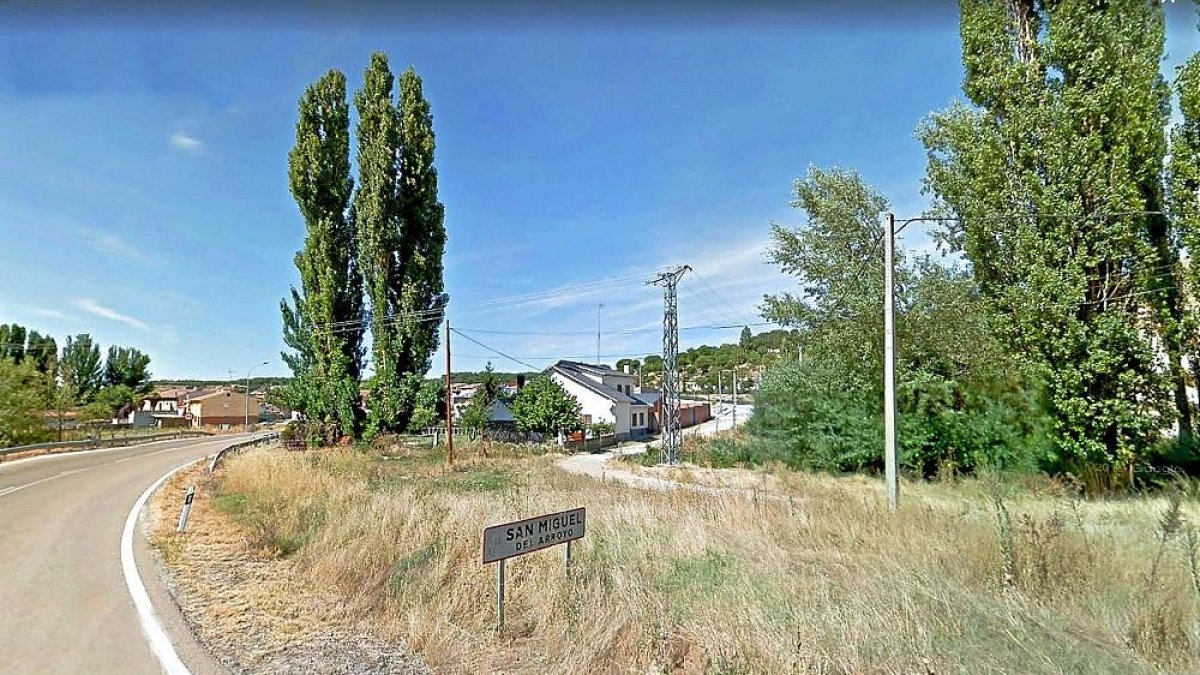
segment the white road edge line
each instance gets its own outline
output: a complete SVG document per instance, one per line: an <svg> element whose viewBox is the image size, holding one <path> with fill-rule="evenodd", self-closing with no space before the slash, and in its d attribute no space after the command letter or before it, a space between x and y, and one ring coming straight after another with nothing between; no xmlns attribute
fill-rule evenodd
<svg viewBox="0 0 1200 675"><path fill-rule="evenodd" d="M170 477L181 470L205 458L187 462L169 471L143 492L128 514L122 534L121 545L121 560L125 581L137 611L142 632L165 673L169 675L192 675L178 655L158 618L138 571L133 550L133 539L138 520L142 510L152 494Z"/></svg>

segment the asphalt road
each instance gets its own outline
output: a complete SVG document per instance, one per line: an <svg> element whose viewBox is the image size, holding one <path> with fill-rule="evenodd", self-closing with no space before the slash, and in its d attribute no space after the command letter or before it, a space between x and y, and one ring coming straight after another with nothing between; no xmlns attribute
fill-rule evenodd
<svg viewBox="0 0 1200 675"><path fill-rule="evenodd" d="M120 550L122 532L129 512L141 494L163 474L188 461L204 457L246 436L223 436L216 439L194 438L0 463L0 673L73 673L133 675L163 672L145 637L123 574ZM158 578L140 526L133 545L139 571L155 609L180 658L194 675L224 672L193 639Z"/></svg>

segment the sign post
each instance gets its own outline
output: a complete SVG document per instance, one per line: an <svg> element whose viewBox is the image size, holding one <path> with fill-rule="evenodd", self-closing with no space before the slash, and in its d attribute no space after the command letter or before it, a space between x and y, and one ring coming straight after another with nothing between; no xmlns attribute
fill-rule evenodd
<svg viewBox="0 0 1200 675"><path fill-rule="evenodd" d="M545 549L560 544L566 544L564 555L564 569L569 573L571 557L571 542L584 537L586 530L586 511L584 507L488 527L483 531L482 560L484 564L498 562L496 582L497 598L497 627L502 629L504 622L505 569L506 559Z"/></svg>
<svg viewBox="0 0 1200 675"><path fill-rule="evenodd" d="M497 599L496 611L497 621L497 627L502 628L504 624L504 608L505 586L505 559L501 559L497 567L496 585Z"/></svg>

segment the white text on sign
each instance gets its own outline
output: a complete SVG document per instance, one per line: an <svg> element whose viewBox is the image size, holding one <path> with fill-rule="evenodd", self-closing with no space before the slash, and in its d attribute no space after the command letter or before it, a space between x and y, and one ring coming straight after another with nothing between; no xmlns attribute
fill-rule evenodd
<svg viewBox="0 0 1200 675"><path fill-rule="evenodd" d="M586 525L586 512L584 507L572 510L489 527L484 530L483 541L483 560L484 564L532 552L581 538L585 535Z"/></svg>

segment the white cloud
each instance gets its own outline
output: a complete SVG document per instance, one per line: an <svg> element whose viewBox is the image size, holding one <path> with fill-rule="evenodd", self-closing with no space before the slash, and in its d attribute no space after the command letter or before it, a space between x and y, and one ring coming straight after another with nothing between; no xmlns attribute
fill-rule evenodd
<svg viewBox="0 0 1200 675"><path fill-rule="evenodd" d="M762 322L759 312L762 296L795 287L797 280L766 261L765 251L771 242L768 234L759 229L746 228L721 238L697 239L679 244L657 261L652 259L614 272L614 282L604 285L579 283L502 299L488 308L468 308L457 316L463 326L499 331L495 333L467 333L487 345L544 367L553 358L574 358L593 362L596 348L597 303L601 302L601 359L610 365L622 356L642 356L661 352L662 288L644 284L656 268L662 270L681 262L690 264L694 273L685 274L679 288L679 319L681 330L680 349L736 341L742 325ZM515 367L513 363L476 345L461 343L462 368L481 368L488 357L499 367ZM734 326L728 329L696 329L702 326ZM522 335L521 331L544 331L550 334ZM753 332L769 330L771 326L755 326Z"/></svg>
<svg viewBox="0 0 1200 675"><path fill-rule="evenodd" d="M38 307L31 307L30 311L40 316L57 319L65 321L73 321L74 317L58 310Z"/></svg>
<svg viewBox="0 0 1200 675"><path fill-rule="evenodd" d="M169 145L173 148L182 151L192 153L199 151L203 148L203 144L197 139L183 132L176 132L169 137Z"/></svg>
<svg viewBox="0 0 1200 675"><path fill-rule="evenodd" d="M151 265L155 262L149 255L131 245L114 233L91 229L83 229L80 234L84 241L94 250L99 253L127 259L145 265Z"/></svg>
<svg viewBox="0 0 1200 675"><path fill-rule="evenodd" d="M149 326L145 322L130 316L122 314L110 308L104 306L92 299L88 298L80 298L75 301L75 305L82 310L90 314L125 324L143 331L149 330Z"/></svg>

